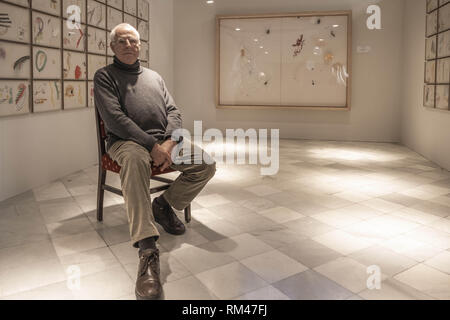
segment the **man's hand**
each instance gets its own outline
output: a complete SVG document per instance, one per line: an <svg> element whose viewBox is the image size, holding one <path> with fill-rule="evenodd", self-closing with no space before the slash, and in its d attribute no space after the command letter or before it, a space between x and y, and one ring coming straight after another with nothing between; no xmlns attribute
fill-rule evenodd
<svg viewBox="0 0 450 320"><path fill-rule="evenodd" d="M150 153L151 156L153 161L154 166L159 167L161 167L162 172L164 170L171 165L172 161L171 160L171 156L169 152L167 152L166 148L156 143L152 149Z"/></svg>
<svg viewBox="0 0 450 320"><path fill-rule="evenodd" d="M167 168L172 164L172 161L171 156L173 148L177 145L177 142L174 141L170 139L168 139L161 144L161 148L166 152L169 154L169 159L164 162L161 166L161 170L163 171Z"/></svg>

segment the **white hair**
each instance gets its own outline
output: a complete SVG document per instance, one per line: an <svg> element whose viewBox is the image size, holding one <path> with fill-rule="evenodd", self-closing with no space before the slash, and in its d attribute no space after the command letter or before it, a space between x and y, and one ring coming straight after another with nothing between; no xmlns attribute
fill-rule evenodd
<svg viewBox="0 0 450 320"><path fill-rule="evenodd" d="M138 41L140 41L140 35L138 31L131 25L127 23L122 23L117 25L112 29L112 30L110 34L110 40L113 44L115 42L116 36L116 32L118 28L122 28L131 29L137 36Z"/></svg>

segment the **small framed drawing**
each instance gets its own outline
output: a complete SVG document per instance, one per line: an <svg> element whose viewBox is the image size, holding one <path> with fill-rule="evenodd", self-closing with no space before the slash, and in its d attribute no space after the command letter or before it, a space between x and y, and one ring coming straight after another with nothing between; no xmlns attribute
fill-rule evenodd
<svg viewBox="0 0 450 320"><path fill-rule="evenodd" d="M60 5L61 5L60 1L56 1L52 0L53 1L45 0L33 0L32 3L32 8L35 9L54 15L59 16L60 14Z"/></svg>
<svg viewBox="0 0 450 320"><path fill-rule="evenodd" d="M425 83L429 84L436 83L436 61L434 60L430 61L427 61L425 64Z"/></svg>
<svg viewBox="0 0 450 320"><path fill-rule="evenodd" d="M88 52L92 53L105 54L106 52L106 44L107 46L106 37L106 31L104 30L92 27L88 27Z"/></svg>
<svg viewBox="0 0 450 320"><path fill-rule="evenodd" d="M424 88L424 99L423 103L425 107L434 108L435 106L435 86L433 85L425 85Z"/></svg>
<svg viewBox="0 0 450 320"><path fill-rule="evenodd" d="M120 10L122 10L122 1L124 0L108 0L108 5ZM130 1L131 0L125 0L125 2L135 2L134 0Z"/></svg>
<svg viewBox="0 0 450 320"><path fill-rule="evenodd" d="M440 32L445 31L450 29L450 3L448 3L442 7L439 8L439 14L438 31Z"/></svg>
<svg viewBox="0 0 450 320"><path fill-rule="evenodd" d="M436 108L439 109L445 110L449 110L449 85L437 85L436 88Z"/></svg>
<svg viewBox="0 0 450 320"><path fill-rule="evenodd" d="M85 22L86 24L86 12L85 8L86 4L86 0L63 0L63 17L67 19L73 15L76 14L80 16L80 22L84 24ZM73 10L68 10L71 5L71 9Z"/></svg>
<svg viewBox="0 0 450 320"><path fill-rule="evenodd" d="M64 81L64 110L71 109L82 108L86 107L86 81Z"/></svg>
<svg viewBox="0 0 450 320"><path fill-rule="evenodd" d="M61 79L61 54L60 49L52 49L41 47L33 46L33 77L36 79Z"/></svg>
<svg viewBox="0 0 450 320"><path fill-rule="evenodd" d="M87 9L87 24L90 25L105 29L106 27L106 6L93 0L88 0Z"/></svg>
<svg viewBox="0 0 450 320"><path fill-rule="evenodd" d="M74 29L69 29L64 20L63 25L63 45L64 49L70 49L78 51L84 51L85 49L86 26L84 25L79 25Z"/></svg>
<svg viewBox="0 0 450 320"><path fill-rule="evenodd" d="M33 12L32 19L33 23L32 27L33 31L33 44L43 45L48 46L59 48L61 43L61 19L47 15L35 12Z"/></svg>
<svg viewBox="0 0 450 320"><path fill-rule="evenodd" d="M450 86L450 58L442 58L444 59L439 59L437 63L437 75L436 82L439 84L449 84Z"/></svg>
<svg viewBox="0 0 450 320"><path fill-rule="evenodd" d="M433 11L432 13L428 14L427 13L426 27L426 36L428 37L433 35L437 33L438 29L438 24L437 15L438 11Z"/></svg>
<svg viewBox="0 0 450 320"><path fill-rule="evenodd" d="M30 75L30 49L28 45L22 44L17 44L0 41L0 61L1 67L2 77L9 78L22 78L29 79Z"/></svg>
<svg viewBox="0 0 450 320"><path fill-rule="evenodd" d="M436 59L437 40L437 36L433 36L431 37L426 39L426 58L427 60Z"/></svg>
<svg viewBox="0 0 450 320"><path fill-rule="evenodd" d="M29 103L29 91L30 85L29 81L20 81L16 80L8 81L0 80L0 116L11 116L28 113L30 112Z"/></svg>
<svg viewBox="0 0 450 320"><path fill-rule="evenodd" d="M94 107L94 82L92 81L88 81L88 107Z"/></svg>
<svg viewBox="0 0 450 320"><path fill-rule="evenodd" d="M438 48L437 57L440 58L446 57L450 57L450 30L445 32L438 34Z"/></svg>
<svg viewBox="0 0 450 320"><path fill-rule="evenodd" d="M88 80L93 80L96 71L105 66L106 64L106 57L102 55L93 55L89 54L88 57L88 68L89 72L88 76Z"/></svg>
<svg viewBox="0 0 450 320"><path fill-rule="evenodd" d="M86 79L86 55L83 53L79 53L68 51L64 51L63 57L64 61L63 60L64 72L64 79L79 80Z"/></svg>
<svg viewBox="0 0 450 320"><path fill-rule="evenodd" d="M124 10L125 12L134 16L136 16L137 12L136 11L137 6L136 5L136 1L132 1L126 0L124 2Z"/></svg>
<svg viewBox="0 0 450 320"><path fill-rule="evenodd" d="M33 112L40 112L49 111L60 110L62 105L62 96L61 81L33 81Z"/></svg>
<svg viewBox="0 0 450 320"><path fill-rule="evenodd" d="M115 26L123 22L122 12L111 7L108 7L107 12L107 28L108 30L112 30Z"/></svg>
<svg viewBox="0 0 450 320"><path fill-rule="evenodd" d="M437 9L438 5L438 0L427 0L427 13L429 13L434 10Z"/></svg>
<svg viewBox="0 0 450 320"><path fill-rule="evenodd" d="M0 39L17 41L20 42L28 42L30 35L30 22L28 18L24 19L23 17L29 17L29 9L21 8L4 3L0 1L0 12L5 13L3 18L4 22L0 26Z"/></svg>

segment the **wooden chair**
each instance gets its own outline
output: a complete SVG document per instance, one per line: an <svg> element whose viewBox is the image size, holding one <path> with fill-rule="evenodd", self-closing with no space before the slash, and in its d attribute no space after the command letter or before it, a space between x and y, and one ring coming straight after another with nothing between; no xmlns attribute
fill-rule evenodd
<svg viewBox="0 0 450 320"><path fill-rule="evenodd" d="M120 173L121 167L114 161L109 156L106 151L105 141L107 137L103 122L97 109L95 108L98 147L99 167L97 198L97 221L103 221L103 208L104 192L105 190L121 196L123 195L121 190L105 183L107 171L111 171L116 173ZM175 171L169 168L163 171L159 170L158 168L152 167L152 174L151 179L156 181L163 182L164 184L156 187L150 188L150 194L156 193L168 189L174 180L158 176ZM184 209L185 220L188 224L191 219L191 207L190 205Z"/></svg>

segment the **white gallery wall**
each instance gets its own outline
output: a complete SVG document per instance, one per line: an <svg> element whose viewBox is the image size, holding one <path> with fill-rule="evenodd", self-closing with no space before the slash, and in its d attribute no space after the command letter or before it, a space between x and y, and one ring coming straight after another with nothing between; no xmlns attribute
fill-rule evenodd
<svg viewBox="0 0 450 320"><path fill-rule="evenodd" d="M0 201L30 189L52 181L97 163L97 146L94 115L93 108L87 109L69 110L35 114L4 118L0 118Z"/></svg>
<svg viewBox="0 0 450 320"><path fill-rule="evenodd" d="M204 129L213 127L223 130L227 128L279 128L281 138L346 140L398 142L400 138L400 102L402 83L402 41L404 0L386 0L378 2L382 10L382 30L369 30L366 26L366 9L368 5L378 1L352 0L217 0L213 5L207 5L205 0L174 0L174 73L176 102L183 111L185 127L192 130L194 120L202 120ZM353 58L352 111L298 110L224 110L215 108L215 15L230 15L276 13L287 13L312 11L349 10L353 10ZM371 52L364 54L357 54L355 49L359 46L371 46Z"/></svg>
<svg viewBox="0 0 450 320"><path fill-rule="evenodd" d="M426 7L426 1L420 0L406 0L407 4L405 7L403 45L403 86L402 109L401 124L402 128L401 133L401 142L408 147L450 171L450 112L423 108L423 94L424 62Z"/></svg>

